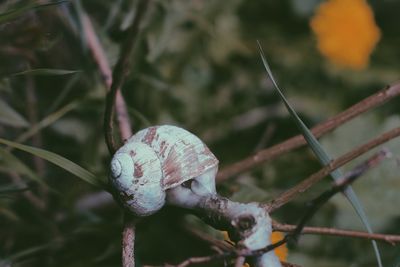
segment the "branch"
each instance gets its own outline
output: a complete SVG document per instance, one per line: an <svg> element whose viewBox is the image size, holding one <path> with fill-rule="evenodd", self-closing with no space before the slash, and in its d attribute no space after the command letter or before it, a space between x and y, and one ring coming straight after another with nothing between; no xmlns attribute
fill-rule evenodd
<svg viewBox="0 0 400 267"><path fill-rule="evenodd" d="M136 219L131 216L130 216L128 212L125 212L124 215L124 220L123 218L124 223L122 235L122 267L134 267L135 265L135 256L134 251L135 237Z"/></svg>
<svg viewBox="0 0 400 267"><path fill-rule="evenodd" d="M86 38L86 42L94 60L98 68L105 87L108 90L110 90L112 82L112 72L105 52L96 34L92 23L88 15L84 12L82 12L81 17L83 30ZM115 103L117 112L117 120L122 140L128 139L132 135L131 126L125 101L122 96L121 92L118 90L116 94L116 98Z"/></svg>
<svg viewBox="0 0 400 267"><path fill-rule="evenodd" d="M236 257L240 258L245 257L253 257L262 253L266 250L270 251L276 247L278 247L274 244L273 244L264 249L256 251L242 250L235 250L228 252L206 256L200 257L193 257L189 258L178 264L177 265L165 264L164 267L186 267L195 264L208 263L223 260L227 260L232 259ZM281 262L282 267L301 267L298 265L285 262ZM147 264L146 267L148 267Z"/></svg>
<svg viewBox="0 0 400 267"><path fill-rule="evenodd" d="M247 255L241 255L242 252L247 253L250 251L257 251L271 244L272 223L268 213L259 203L247 203L247 204L235 202L220 196L211 190L197 190L200 188L207 188L206 183L200 184L205 181L195 180L189 185L179 186L168 190L166 199L168 204L187 209L196 215L211 226L219 230L226 230L229 234L230 239L235 242L238 250L225 252L221 254L213 255L209 260L216 260L222 257L228 259L242 257ZM259 267L280 267L281 265L275 253L268 251L254 255L254 266ZM183 262L183 266L192 263L192 258L189 262Z"/></svg>
<svg viewBox="0 0 400 267"><path fill-rule="evenodd" d="M187 227L184 226L186 231L190 234L194 236L194 237L207 243L212 247L217 249L220 254L224 252L231 252L235 249L233 245L227 242L219 240L212 236L204 232L199 231L192 228ZM281 261L282 266L287 267L301 267L298 265L292 264L287 262L283 262ZM278 223L273 221L273 225ZM146 267L151 267L149 266L143 266Z"/></svg>
<svg viewBox="0 0 400 267"><path fill-rule="evenodd" d="M129 71L131 61L130 60L132 56L135 44L137 43L137 41L140 29L140 22L146 11L148 6L148 0L140 0L137 7L136 14L131 25L127 31L127 37L121 48L120 55L113 72L112 78L112 82L110 90L107 94L106 101L106 105L104 119L104 124L105 138L107 146L111 154L114 154L117 149L114 141L113 132L114 105L117 93L120 89Z"/></svg>
<svg viewBox="0 0 400 267"><path fill-rule="evenodd" d="M300 234L309 234L324 235L339 236L346 237L359 238L387 242L394 246L396 243L400 242L400 235L396 235L378 234L359 231L347 230L333 228L321 227L304 227ZM291 232L295 230L297 226L296 225L284 224L273 222L273 230L283 232Z"/></svg>
<svg viewBox="0 0 400 267"><path fill-rule="evenodd" d="M344 111L322 123L311 129L314 136L319 137L333 130L339 126L359 115L381 105L395 97L400 96L400 83L397 83L380 91L372 95L361 101ZM302 135L298 135L281 143L260 151L251 156L224 168L219 172L217 178L219 182L223 181L237 174L250 170L255 167L271 160L289 151L307 144Z"/></svg>
<svg viewBox="0 0 400 267"><path fill-rule="evenodd" d="M134 50L134 46L137 42L141 20L147 10L148 0L141 0L138 4L135 17L131 25L128 29L128 35L126 41L122 44L120 55L114 70L111 76L111 69L104 51L96 35L89 17L85 14L82 15L83 26L87 40L87 44L98 67L105 86L109 90L107 94L104 121L105 140L110 154L114 154L117 148L113 138L113 130L114 104L116 104L117 118L122 140L126 140L132 135L130 122L125 102L120 91L125 78L129 71L130 63L130 59ZM122 236L122 267L135 267L134 249L135 237L135 222L126 212L124 215L124 222Z"/></svg>
<svg viewBox="0 0 400 267"><path fill-rule="evenodd" d="M310 176L309 177L280 195L269 203L264 206L270 213L278 209L292 200L299 194L304 192L310 188L313 185L318 182L334 170L342 166L361 155L382 144L400 135L400 127L398 127L381 135L378 137L358 147L338 158L332 161L331 163Z"/></svg>
<svg viewBox="0 0 400 267"><path fill-rule="evenodd" d="M339 192L342 192L347 186L353 182L367 171L376 166L384 159L390 156L390 151L383 149L375 154L366 161L357 166L351 171L345 174L340 180L336 180L334 186L330 189L326 191L321 194L316 198L310 202L309 207L297 226L294 231L288 234L285 239L291 238L290 239L296 240L301 233L305 225L316 213L329 199Z"/></svg>

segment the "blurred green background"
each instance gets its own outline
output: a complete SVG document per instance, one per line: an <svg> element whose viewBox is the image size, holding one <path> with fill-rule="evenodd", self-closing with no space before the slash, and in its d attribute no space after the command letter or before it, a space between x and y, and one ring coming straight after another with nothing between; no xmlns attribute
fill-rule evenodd
<svg viewBox="0 0 400 267"><path fill-rule="evenodd" d="M318 52L316 39L308 24L321 0L247 1L153 0L150 5L132 60L133 64L122 91L128 106L134 131L155 124L174 124L190 130L202 139L219 159L221 168L299 133L266 77L256 46L257 38L262 43L272 69L292 105L310 127L321 122L399 79L400 59L400 29L398 25L399 1L369 1L382 36L371 56L369 66L357 71L333 65ZM34 1L1 1L0 13L0 136L6 139L43 148L61 155L103 177L107 177L109 157L103 137L103 118L105 90L101 77L90 53L82 26L82 17L88 13L112 67L116 62L120 45L126 38L126 29L135 14L136 1L77 0L56 2ZM107 193L100 192L60 168L21 152L0 148L0 266L120 266L120 233L122 226L122 212ZM195 229L222 238L220 234L180 210L165 208L159 213L144 220L139 226L136 248L140 264L178 263L188 257L215 253L208 244L193 237L187 229ZM238 201L267 201L317 170L320 166L310 151L304 147L219 185L219 193ZM399 233L400 216L399 139L385 144L395 155L356 182L354 188L362 201L375 231L381 233ZM288 261L304 266L376 266L370 241L339 237L303 236L297 245L290 244ZM385 131L400 126L399 99L394 100L353 120L320 140L335 158ZM342 196L338 195L313 218L309 225L364 230L352 209ZM273 217L279 221L295 224L305 209L306 202L331 185L327 179L279 212ZM400 266L400 251L398 247L380 243L384 266ZM348 171L358 160L343 168ZM41 73L27 70L47 69ZM59 70L74 70L67 73Z"/></svg>

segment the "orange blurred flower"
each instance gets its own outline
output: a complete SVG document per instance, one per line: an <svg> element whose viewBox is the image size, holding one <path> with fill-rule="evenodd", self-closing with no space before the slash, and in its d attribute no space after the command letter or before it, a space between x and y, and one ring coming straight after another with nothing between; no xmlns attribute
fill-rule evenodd
<svg viewBox="0 0 400 267"><path fill-rule="evenodd" d="M310 24L312 29L316 35L318 44L319 51L328 59L335 64L355 69L361 69L366 67L369 61L369 57L380 38L380 31L375 22L373 13L368 3L364 0L330 0L321 4L318 9Z"/></svg>
<svg viewBox="0 0 400 267"><path fill-rule="evenodd" d="M276 254L280 261L285 261L287 260L288 250L286 244L283 245L278 247L274 249L275 254ZM284 236L282 232L278 232L274 231L276 232L272 232L271 238L271 242L272 244L277 242L284 238Z"/></svg>

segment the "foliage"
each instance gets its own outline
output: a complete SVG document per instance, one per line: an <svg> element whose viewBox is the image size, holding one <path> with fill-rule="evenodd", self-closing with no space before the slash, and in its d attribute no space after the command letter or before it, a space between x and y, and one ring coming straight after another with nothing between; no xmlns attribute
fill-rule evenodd
<svg viewBox="0 0 400 267"><path fill-rule="evenodd" d="M174 124L182 126L202 138L220 160L222 167L296 134L297 129L268 82L257 52L256 38L262 43L272 69L296 110L309 126L324 120L397 79L399 64L399 44L396 9L400 4L395 1L370 1L382 38L371 56L369 65L356 72L327 64L319 53L309 25L318 3L314 1L287 0L283 1L187 1L171 0L152 2L133 60L133 66L122 89L135 131L151 124ZM86 41L82 18L85 12L89 15L112 67L117 60L119 44L126 38L126 28L134 15L136 1L38 1L17 0L0 3L0 136L4 139L50 151L72 161L100 177L107 177L109 157L103 138L104 84ZM0 150L0 266L56 266L120 266L120 248L121 212L109 194L73 177L70 173L21 151L2 146ZM221 235L199 223L190 223L182 210L166 208L141 223L136 247L141 262L151 264L178 262L190 256L214 254L209 245L193 237L186 229L191 227L222 239ZM319 168L317 160L304 148L284 155L270 163L220 185L218 191L239 201L267 201ZM303 236L297 245L289 245L288 261L305 266L370 266L376 263L369 241L319 236ZM364 205L375 232L397 232L400 224L397 208L398 168L395 157L355 183L354 188ZM383 131L399 125L398 99L373 112L345 125L321 141L331 154L338 156ZM337 196L312 220L311 225L363 229L341 195ZM330 185L328 179L278 212L275 218L281 221L295 224L307 200ZM383 244L381 250L385 266L396 265L400 258L398 248ZM394 140L388 146L394 154L398 153L398 141Z"/></svg>

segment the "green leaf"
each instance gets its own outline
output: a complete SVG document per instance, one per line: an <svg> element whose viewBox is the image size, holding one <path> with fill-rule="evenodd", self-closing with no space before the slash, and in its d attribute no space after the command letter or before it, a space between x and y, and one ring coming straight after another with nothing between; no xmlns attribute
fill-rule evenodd
<svg viewBox="0 0 400 267"><path fill-rule="evenodd" d="M263 50L259 41L257 41L261 58L266 71L281 99L284 103L289 112L296 123L306 141L323 166L329 165L331 159L330 157L319 142L308 128L299 117L293 108L292 108L280 89L276 81L273 76L272 72L266 60ZM347 198L352 205L365 227L369 233L373 233L372 229L369 222L363 207L358 198L356 194L353 190L351 186L347 186L343 193ZM376 255L377 261L379 266L382 267L381 257L378 249L376 241L371 241ZM340 179L343 175L341 171L338 169L330 173L331 177L335 180Z"/></svg>
<svg viewBox="0 0 400 267"><path fill-rule="evenodd" d="M45 75L43 76L50 75L64 75L75 74L81 72L81 70L72 70L56 69L52 69L41 68L37 69L32 69L16 73L10 74L14 76L27 75Z"/></svg>
<svg viewBox="0 0 400 267"><path fill-rule="evenodd" d="M29 187L22 187L14 185L8 185L4 186L0 186L0 195L5 194L19 193L22 192L29 190Z"/></svg>
<svg viewBox="0 0 400 267"><path fill-rule="evenodd" d="M9 170L15 171L15 172L26 176L32 180L37 182L41 184L42 185L46 186L42 179L35 174L36 173L16 157L5 149L4 148L0 148L0 163L6 167L8 171Z"/></svg>
<svg viewBox="0 0 400 267"><path fill-rule="evenodd" d="M71 161L55 153L38 148L20 144L15 142L10 141L0 138L0 143L5 145L10 146L29 153L36 156L48 161L60 167L81 179L95 186L106 189L105 182L95 176L95 175L83 168Z"/></svg>
<svg viewBox="0 0 400 267"><path fill-rule="evenodd" d="M14 254L9 256L9 261L14 262L22 259L28 257L35 255L37 253L47 249L51 247L52 245L53 247L55 243L54 241L43 245L39 245L23 250L18 252Z"/></svg>
<svg viewBox="0 0 400 267"><path fill-rule="evenodd" d="M74 85L79 81L81 77L81 73L76 73L78 74L74 75L69 79L68 80L66 84L51 105L46 113L46 114L50 114L54 112L60 105L65 99L68 94L70 93L73 88Z"/></svg>
<svg viewBox="0 0 400 267"><path fill-rule="evenodd" d="M16 140L17 143L21 143L37 133L37 132L46 127L52 124L56 121L58 120L67 113L72 110L78 106L78 102L74 101L66 105L57 111L49 115L36 124L27 131L19 136Z"/></svg>
<svg viewBox="0 0 400 267"><path fill-rule="evenodd" d="M68 1L62 0L64 1L59 1L41 4L30 3L21 7L10 10L0 14L0 23L3 23L12 20L25 13L33 10L52 6L59 5L63 3L66 3L70 1Z"/></svg>
<svg viewBox="0 0 400 267"><path fill-rule="evenodd" d="M25 128L29 126L29 123L25 120L26 119L22 116L7 104L7 103L0 99L0 123L10 126L18 128L22 128L23 127Z"/></svg>

